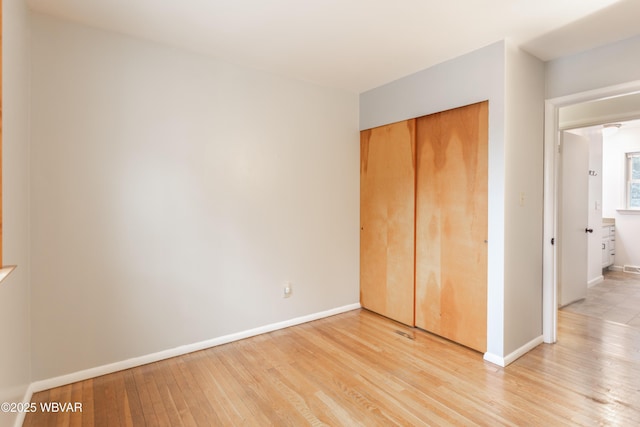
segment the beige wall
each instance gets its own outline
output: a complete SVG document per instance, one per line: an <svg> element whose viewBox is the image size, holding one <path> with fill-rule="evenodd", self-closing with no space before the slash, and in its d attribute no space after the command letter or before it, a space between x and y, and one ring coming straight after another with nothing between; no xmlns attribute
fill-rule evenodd
<svg viewBox="0 0 640 427"><path fill-rule="evenodd" d="M3 192L3 247L5 264L17 264L18 268L0 284L0 402L21 402L31 381L30 374L31 345L30 340L28 227L29 216L28 203L28 77L29 73L28 54L28 25L29 17L24 2L20 0L3 0L3 121L2 125L3 139ZM0 427L13 425L17 414L0 412Z"/></svg>
<svg viewBox="0 0 640 427"><path fill-rule="evenodd" d="M31 220L33 377L39 380L205 340L359 302L359 181L358 96L227 64L210 58L34 14L32 49L33 67L32 90ZM292 281L293 297L282 299L283 282Z"/></svg>

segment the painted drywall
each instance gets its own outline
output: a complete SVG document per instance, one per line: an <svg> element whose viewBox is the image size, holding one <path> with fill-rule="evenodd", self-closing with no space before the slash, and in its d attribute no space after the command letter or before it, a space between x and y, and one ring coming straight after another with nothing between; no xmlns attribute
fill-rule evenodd
<svg viewBox="0 0 640 427"><path fill-rule="evenodd" d="M365 129L463 106L489 99L495 105L490 109L502 116L503 101L504 55L504 42L499 42L465 55L437 65L371 90L364 92L360 95L360 129ZM490 121L492 138L502 137L502 129L501 120Z"/></svg>
<svg viewBox="0 0 640 427"><path fill-rule="evenodd" d="M611 136L603 137L603 209L602 213L604 217L614 218L616 227L616 250L614 266L621 269L624 265L640 266L640 222L640 213L631 213L618 210L624 208L625 190L625 152L640 152L640 127L627 128L623 126L618 132Z"/></svg>
<svg viewBox="0 0 640 427"><path fill-rule="evenodd" d="M577 54L563 57L546 63L546 98L554 98L579 93L640 80L640 57L637 53L640 49L640 35L631 38L596 48Z"/></svg>
<svg viewBox="0 0 640 427"><path fill-rule="evenodd" d="M593 233L588 234L588 261L587 282L589 286L593 286L603 280L602 269L602 224L603 212L602 208L603 180L603 173L602 169L603 155L602 149L603 145L602 133L599 127L589 129L586 135L589 139L590 143L589 150L589 170L596 174L588 176L589 184L588 223L588 227L594 229Z"/></svg>
<svg viewBox="0 0 640 427"><path fill-rule="evenodd" d="M201 341L359 302L359 148L357 95L227 64L210 58L34 14L32 40L32 79L31 220L33 377L39 380ZM292 282L292 297L282 298L284 281Z"/></svg>
<svg viewBox="0 0 640 427"><path fill-rule="evenodd" d="M542 336L542 291L543 171L544 63L511 43L506 42L505 107L504 121L505 125L504 152L505 183L504 264L504 312L505 354L510 354L536 338Z"/></svg>
<svg viewBox="0 0 640 427"><path fill-rule="evenodd" d="M2 155L3 191L3 260L6 265L13 264L19 266L0 285L0 402L22 402L31 379L30 372L31 349L30 342L28 227L29 214L28 205L28 78L29 72L28 45L29 15L24 2L20 0L3 0L3 32L2 36L3 72L3 104L2 117L3 151ZM0 427L13 425L18 414L0 411Z"/></svg>
<svg viewBox="0 0 640 427"><path fill-rule="evenodd" d="M504 225L505 199L504 153L505 59L505 42L499 42L484 48L427 69L367 92L360 94L360 128L365 129L397 121L429 114L489 99L489 172L488 277L488 309L487 352L500 357L504 356L504 254L505 230Z"/></svg>

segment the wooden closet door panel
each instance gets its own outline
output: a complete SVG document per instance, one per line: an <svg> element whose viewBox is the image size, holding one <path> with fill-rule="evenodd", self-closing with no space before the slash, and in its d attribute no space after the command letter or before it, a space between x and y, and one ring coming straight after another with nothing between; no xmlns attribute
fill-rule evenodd
<svg viewBox="0 0 640 427"><path fill-rule="evenodd" d="M486 351L487 293L487 276L488 166L488 101L418 118L417 118L416 234L416 326L482 352Z"/></svg>
<svg viewBox="0 0 640 427"><path fill-rule="evenodd" d="M414 249L415 227L415 119L366 130L361 132L361 154L360 223L361 227L360 250L360 300L363 307L408 325L414 326Z"/></svg>

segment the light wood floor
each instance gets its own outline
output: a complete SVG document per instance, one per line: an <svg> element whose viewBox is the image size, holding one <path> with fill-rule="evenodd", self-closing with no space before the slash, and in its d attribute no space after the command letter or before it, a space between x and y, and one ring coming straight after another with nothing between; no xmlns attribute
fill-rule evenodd
<svg viewBox="0 0 640 427"><path fill-rule="evenodd" d="M356 310L347 313L206 350L35 394L32 402L83 402L83 413L36 413L27 415L24 426L71 425L96 426L146 425L151 426L302 426L474 425L552 426L599 425L640 426L640 329L568 312L559 312L559 342L554 345L541 345L504 369L483 361L481 354L421 331L409 328L364 310Z"/></svg>

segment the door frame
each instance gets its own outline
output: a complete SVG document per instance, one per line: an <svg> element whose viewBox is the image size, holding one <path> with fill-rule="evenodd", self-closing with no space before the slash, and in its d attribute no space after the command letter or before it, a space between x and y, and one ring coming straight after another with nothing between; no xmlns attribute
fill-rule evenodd
<svg viewBox="0 0 640 427"><path fill-rule="evenodd" d="M557 339L557 325L558 297L557 293L558 277L558 255L557 246L552 244L552 239L558 239L558 175L559 169L558 148L560 140L560 135L558 115L560 108L576 104L640 92L640 80L545 100L544 151L544 166L543 257L543 337L544 343L555 343Z"/></svg>

